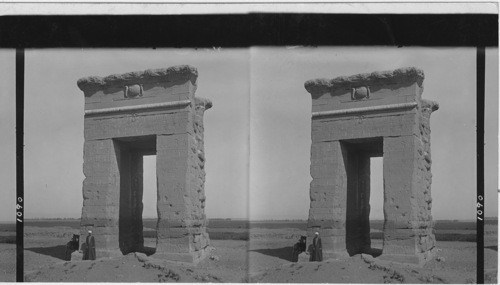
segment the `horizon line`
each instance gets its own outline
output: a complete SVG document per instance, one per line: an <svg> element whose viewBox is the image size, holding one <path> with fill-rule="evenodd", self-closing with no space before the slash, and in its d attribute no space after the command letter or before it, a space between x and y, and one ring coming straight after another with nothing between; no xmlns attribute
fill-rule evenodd
<svg viewBox="0 0 500 285"><path fill-rule="evenodd" d="M253 221L306 221L309 219L291 218L282 218L274 219L270 218L264 219L257 219L237 218L207 218L207 220L231 220L248 221L252 222ZM39 220L78 220L82 218L64 217L66 218L25 218L24 220L28 221ZM476 221L476 219L432 219L435 221L472 221ZM157 217L144 217L143 220L152 220L157 219ZM17 223L14 221L0 220L0 223ZM491 216L490 217L486 217L483 219L498 219L498 216ZM384 221L384 219L369 219L372 221Z"/></svg>

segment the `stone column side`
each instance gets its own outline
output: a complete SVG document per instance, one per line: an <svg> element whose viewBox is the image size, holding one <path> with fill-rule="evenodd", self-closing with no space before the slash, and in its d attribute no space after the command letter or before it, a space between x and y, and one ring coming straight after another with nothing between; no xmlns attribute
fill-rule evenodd
<svg viewBox="0 0 500 285"><path fill-rule="evenodd" d="M98 256L106 256L110 253L119 254L118 234L119 230L118 226L119 218L120 181L119 168L113 140L108 139L106 140L84 141L84 159L83 168L85 176L83 184L83 203L80 236L80 244L84 243L88 230L92 230L96 244L96 249Z"/></svg>
<svg viewBox="0 0 500 285"><path fill-rule="evenodd" d="M427 161L421 136L406 136L397 138L384 138L384 213L385 217L384 230L384 247L381 259L385 259L419 264L423 264L432 256L435 245L435 241L431 211L430 182L430 165Z"/></svg>
<svg viewBox="0 0 500 285"><path fill-rule="evenodd" d="M433 233L434 224L431 212L432 201L431 194L431 181L432 177L431 168L430 141L430 114L439 108L437 103L423 99L418 109L415 123L418 131L412 136L396 137L384 137L384 189L385 193L384 210L385 215L384 234L384 244L383 255L379 258L412 263L422 264L431 259L435 251L435 237ZM406 194L401 195L398 191ZM411 199L402 200L406 197Z"/></svg>
<svg viewBox="0 0 500 285"><path fill-rule="evenodd" d="M187 174L188 168L187 164L189 143L188 145L189 134L185 134L167 135L168 136L161 135L157 136L157 172L158 194L157 209L158 213L157 236L157 253L169 252L180 253L190 253L189 227L191 226L190 212L191 208L187 185Z"/></svg>
<svg viewBox="0 0 500 285"><path fill-rule="evenodd" d="M431 157L430 128L430 117L432 112L438 110L439 106L437 103L429 100L422 100L417 119L418 119L419 139L416 140L417 148L416 156L418 165L415 173L416 179L414 187L417 189L416 196L419 206L417 215L417 219L419 228L419 234L417 237L417 251L420 255L423 262L431 259L434 253L436 243L433 231L434 224L431 212L432 205L431 188L432 178L431 167L432 161Z"/></svg>
<svg viewBox="0 0 500 285"><path fill-rule="evenodd" d="M208 233L206 232L207 220L205 213L205 205L206 199L204 187L206 174L205 169L204 130L203 116L205 111L212 107L212 101L202 98L195 98L195 107L193 125L193 135L190 141L189 164L188 180L190 192L191 200L193 204L192 219L197 222L192 225L199 229L193 236L193 245L195 258L201 259L206 255L208 247L210 243Z"/></svg>
<svg viewBox="0 0 500 285"><path fill-rule="evenodd" d="M384 137L383 144L384 151L383 164L384 188L384 243L383 254L400 255L415 255L416 242L414 221L416 220L417 213L416 209L417 205L416 194L413 185L415 177L414 173L417 165L415 154L416 150L415 145L415 136L394 137Z"/></svg>
<svg viewBox="0 0 500 285"><path fill-rule="evenodd" d="M313 179L310 184L310 206L308 222L308 233L307 246L311 245L315 231L319 232L322 239L323 252L327 253L346 253L345 234L346 236L346 208L347 194L345 190L347 186L347 176L344 163L341 145L339 141L323 142L317 143L313 140L311 148L311 164L310 171Z"/></svg>
<svg viewBox="0 0 500 285"><path fill-rule="evenodd" d="M210 108L212 104L208 99L196 98L195 108L190 121L192 125L189 129L193 131L182 134L163 136L157 136L157 152L158 204L157 249L156 254L164 256L168 259L177 261L195 263L204 258L206 255L209 244L209 237L206 231L207 219L204 211L206 198L204 190L205 172L205 162L203 138L203 114L205 110Z"/></svg>

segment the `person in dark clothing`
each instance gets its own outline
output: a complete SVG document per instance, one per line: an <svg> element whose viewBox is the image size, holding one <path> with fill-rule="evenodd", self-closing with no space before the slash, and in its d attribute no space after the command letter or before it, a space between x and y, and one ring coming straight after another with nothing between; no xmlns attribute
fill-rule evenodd
<svg viewBox="0 0 500 285"><path fill-rule="evenodd" d="M293 248L292 261L297 263L299 254L306 251L306 244L307 236L301 236L299 240L296 244L294 244Z"/></svg>
<svg viewBox="0 0 500 285"><path fill-rule="evenodd" d="M73 237L71 241L66 244L65 260L71 261L71 255L74 251L78 250L79 242L79 235L73 234Z"/></svg>
<svg viewBox="0 0 500 285"><path fill-rule="evenodd" d="M96 258L95 241L93 235L92 237L92 232L90 229L86 238L86 247L84 251L83 260L95 260Z"/></svg>
<svg viewBox="0 0 500 285"><path fill-rule="evenodd" d="M315 232L315 236L313 239L311 256L310 260L313 261L321 261L323 260L322 247L321 239L319 236L319 232Z"/></svg>

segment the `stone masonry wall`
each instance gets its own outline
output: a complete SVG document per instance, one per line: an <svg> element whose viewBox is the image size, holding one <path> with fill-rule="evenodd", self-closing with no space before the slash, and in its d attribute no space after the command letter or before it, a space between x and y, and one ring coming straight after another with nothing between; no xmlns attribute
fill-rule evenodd
<svg viewBox="0 0 500 285"><path fill-rule="evenodd" d="M187 262L195 262L205 257L206 251L209 244L209 238L206 229L206 217L204 211L206 197L204 191L205 172L204 167L205 162L203 138L203 112L211 107L211 101L204 99L196 99L195 111L191 121L193 132L175 139L175 145L182 145L180 154L175 165L181 168L180 172L184 173L186 193L175 189L183 187L175 183L173 188L163 186L162 182L172 183L172 179L166 177L159 182L161 189L165 189L160 199L159 209L158 238L158 244L157 251L167 258ZM165 171L169 173L173 171L171 163L167 165L167 160L157 158L158 167L166 167ZM170 144L162 141L157 143L163 145ZM170 140L173 138L162 138Z"/></svg>
<svg viewBox="0 0 500 285"><path fill-rule="evenodd" d="M370 252L369 226L370 196L369 182L370 178L369 157L384 156L384 247L380 258L400 262L423 264L432 255L435 244L431 211L430 132L429 118L431 113L439 107L436 103L422 99L424 72L415 68L403 68L392 71L379 72L327 79L308 80L304 85L312 98L312 127L310 205L308 227L308 240L312 240L313 232L318 231L322 235L324 255L353 254Z"/></svg>
<svg viewBox="0 0 500 285"><path fill-rule="evenodd" d="M101 140L85 141L84 146L84 160L83 169L85 177L83 184L83 204L81 222L81 236L80 241L84 242L88 230L92 230L97 244L103 249L119 250L118 237L119 205L119 191L120 179L118 162L114 150L113 141L109 139Z"/></svg>
<svg viewBox="0 0 500 285"><path fill-rule="evenodd" d="M157 154L157 188L158 194L157 209L158 215L156 256L170 260L195 263L203 257L209 242L204 211L204 195L203 112L211 106L210 100L195 98L197 70L189 66L176 66L168 68L127 73L105 77L89 77L78 80L78 85L85 95L85 114L84 175L83 191L84 201L82 211L81 234L85 236L88 229L92 230L96 240L97 257L116 255L144 249L142 230L142 155Z"/></svg>

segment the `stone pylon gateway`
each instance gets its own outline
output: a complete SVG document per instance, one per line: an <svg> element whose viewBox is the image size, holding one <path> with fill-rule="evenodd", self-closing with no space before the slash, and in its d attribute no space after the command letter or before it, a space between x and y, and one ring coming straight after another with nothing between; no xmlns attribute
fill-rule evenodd
<svg viewBox="0 0 500 285"><path fill-rule="evenodd" d="M438 103L422 99L424 72L415 68L404 68L392 71L380 72L335 78L331 80L321 79L306 81L305 87L312 97L312 127L310 205L308 224L308 236L312 237L315 230L321 233L324 253L332 255L367 253L371 251L369 214L370 180L370 157L383 157L384 203L384 239L382 254L379 258L398 262L422 264L433 256L435 245L431 207L432 203L431 192L430 114L438 108Z"/></svg>
<svg viewBox="0 0 500 285"><path fill-rule="evenodd" d="M109 256L144 251L142 215L143 209L143 155L156 155L157 197L157 243L155 256L169 260L195 263L205 256L210 241L206 229L204 181L204 136L203 113L213 105L208 99L195 98L197 70L190 66L177 66L169 68L127 73L103 77L89 77L78 80L78 86L85 94L84 145L84 160L83 205L81 221L81 233L83 237L92 229L96 243L97 257Z"/></svg>

